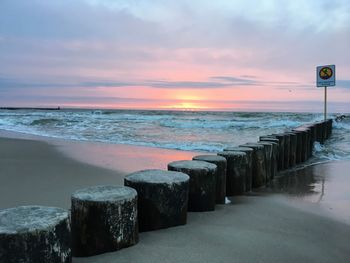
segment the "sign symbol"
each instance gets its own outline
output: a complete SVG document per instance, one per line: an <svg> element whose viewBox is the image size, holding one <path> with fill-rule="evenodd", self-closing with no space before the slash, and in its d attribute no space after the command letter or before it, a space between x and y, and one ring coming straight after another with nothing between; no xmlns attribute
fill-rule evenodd
<svg viewBox="0 0 350 263"><path fill-rule="evenodd" d="M325 67L321 68L319 72L319 76L321 79L326 80L332 77L333 75L333 70L329 67Z"/></svg>
<svg viewBox="0 0 350 263"><path fill-rule="evenodd" d="M335 69L335 65L323 65L321 66L317 66L316 71L316 77L317 87L324 87L335 86L335 77L336 73Z"/></svg>

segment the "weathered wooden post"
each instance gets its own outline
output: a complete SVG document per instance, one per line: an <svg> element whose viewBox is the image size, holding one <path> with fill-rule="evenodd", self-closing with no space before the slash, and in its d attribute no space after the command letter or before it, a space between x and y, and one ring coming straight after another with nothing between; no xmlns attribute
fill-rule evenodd
<svg viewBox="0 0 350 263"><path fill-rule="evenodd" d="M292 167L296 165L297 146L297 134L293 132L286 132L286 134L288 134L290 138L290 150L289 163L289 167Z"/></svg>
<svg viewBox="0 0 350 263"><path fill-rule="evenodd" d="M133 188L137 191L138 197L138 216L139 230L140 232L166 228L186 224L187 220L188 197L189 191L189 175L179 172L159 170L143 170L127 175L124 179L124 184L129 187Z"/></svg>
<svg viewBox="0 0 350 263"><path fill-rule="evenodd" d="M190 177L189 186L189 190L188 211L196 212L207 211L211 211L215 210L216 192L216 174L217 166L214 164L202 161L193 161L186 160L182 161L178 161L172 162L168 164L168 170L173 171L181 172L186 174Z"/></svg>
<svg viewBox="0 0 350 263"><path fill-rule="evenodd" d="M264 146L265 156L265 160L266 176L266 180L265 178L266 183L270 182L272 180L273 176L271 168L272 168L273 148L273 144L270 142L263 141L259 141L256 143L261 144Z"/></svg>
<svg viewBox="0 0 350 263"><path fill-rule="evenodd" d="M311 129L312 139L313 144L316 140L317 138L317 125L314 123L313 123L308 126L307 127Z"/></svg>
<svg viewBox="0 0 350 263"><path fill-rule="evenodd" d="M333 120L331 119L327 119L325 122L325 139L329 139L330 136L332 132L332 124Z"/></svg>
<svg viewBox="0 0 350 263"><path fill-rule="evenodd" d="M312 155L314 142L316 141L317 137L317 129L315 124L305 124L300 127L304 127L310 129L309 136L309 148L308 157L310 158Z"/></svg>
<svg viewBox="0 0 350 263"><path fill-rule="evenodd" d="M252 186L253 188L257 188L265 185L266 183L266 168L265 153L264 146L260 144L254 143L247 143L243 145L240 145L240 147L245 147L253 149L252 168Z"/></svg>
<svg viewBox="0 0 350 263"><path fill-rule="evenodd" d="M332 119L328 119L327 122L327 140L331 135L332 133L333 121Z"/></svg>
<svg viewBox="0 0 350 263"><path fill-rule="evenodd" d="M284 136L284 143L285 141L284 150L284 169L288 169L290 166L290 160L289 162L291 152L290 147L290 135L287 133L281 133L282 136Z"/></svg>
<svg viewBox="0 0 350 263"><path fill-rule="evenodd" d="M73 193L71 199L72 203L71 214L72 227L73 249L73 255L78 257L95 255L107 252L115 251L125 247L132 246L138 242L137 198L137 191L131 188L122 186L103 185L91 187L79 190Z"/></svg>
<svg viewBox="0 0 350 263"><path fill-rule="evenodd" d="M225 158L221 156L213 155L197 155L199 156L195 156L191 159L199 161L205 161L216 165L217 166L216 179L216 203L219 204L225 204L226 190L226 178L227 162Z"/></svg>
<svg viewBox="0 0 350 263"><path fill-rule="evenodd" d="M323 138L325 142L327 139L327 122L326 121L322 121L323 131Z"/></svg>
<svg viewBox="0 0 350 263"><path fill-rule="evenodd" d="M324 131L323 136L325 142L327 139L327 122L325 119L323 122L322 120L323 129L323 133Z"/></svg>
<svg viewBox="0 0 350 263"><path fill-rule="evenodd" d="M316 123L317 127L316 125L317 129L317 141L322 144L324 143L324 126L323 122L318 122Z"/></svg>
<svg viewBox="0 0 350 263"><path fill-rule="evenodd" d="M313 145L311 137L312 136L311 131L311 129L310 128L302 127L301 128L305 130L306 134L306 143L307 153L305 161L309 159L312 155L312 151Z"/></svg>
<svg viewBox="0 0 350 263"><path fill-rule="evenodd" d="M297 164L301 163L303 147L303 133L305 132L293 130L292 131L296 136L296 153L295 158L296 164Z"/></svg>
<svg viewBox="0 0 350 263"><path fill-rule="evenodd" d="M278 150L279 140L275 138L262 136L258 139L260 139L260 141L267 142L271 143L273 148L271 164L271 179L275 178L277 175L277 171L278 171L277 167L278 163L278 155L279 151Z"/></svg>
<svg viewBox="0 0 350 263"><path fill-rule="evenodd" d="M246 182L245 191L247 192L251 191L252 187L252 163L253 153L253 149L244 147L228 147L223 150L225 151L238 151L246 153L247 161L246 174L245 179L246 177Z"/></svg>
<svg viewBox="0 0 350 263"><path fill-rule="evenodd" d="M305 124L300 127L302 127L308 128L312 131L310 133L310 137L313 143L314 142L317 140L317 125L315 123L311 123L309 124Z"/></svg>
<svg viewBox="0 0 350 263"><path fill-rule="evenodd" d="M245 193L246 187L245 189L246 181L245 177L246 175L247 160L246 153L242 152L230 151L224 151L216 153L220 156L226 158L227 162L226 185L226 192L227 196L242 195Z"/></svg>
<svg viewBox="0 0 350 263"><path fill-rule="evenodd" d="M278 144L277 143L266 141L261 141L261 140L256 143L264 145L265 154L265 158L266 164L265 163L266 169L266 183L270 182L275 176L275 165L277 168L277 163L275 158L274 145L274 144Z"/></svg>
<svg viewBox="0 0 350 263"><path fill-rule="evenodd" d="M272 134L271 136L279 140L279 144L278 149L279 147L278 162L278 170L283 170L284 168L284 159L285 147L285 143L284 136L280 134Z"/></svg>
<svg viewBox="0 0 350 263"><path fill-rule="evenodd" d="M328 127L327 122L325 119L323 122L322 120L323 132L323 139L325 142L328 138L328 136L327 125Z"/></svg>
<svg viewBox="0 0 350 263"><path fill-rule="evenodd" d="M0 262L7 263L32 262L71 263L71 235L68 211L59 208L39 206L21 206L18 207L0 210Z"/></svg>
<svg viewBox="0 0 350 263"><path fill-rule="evenodd" d="M322 132L321 136L322 138L322 145L326 140L326 135L325 137L326 131L326 127L325 122L321 121L320 123Z"/></svg>
<svg viewBox="0 0 350 263"><path fill-rule="evenodd" d="M303 162L304 162L308 159L309 155L310 147L309 139L310 129L302 127L298 127L298 128L291 130L294 132L301 132L302 143L301 146L301 157L300 161Z"/></svg>

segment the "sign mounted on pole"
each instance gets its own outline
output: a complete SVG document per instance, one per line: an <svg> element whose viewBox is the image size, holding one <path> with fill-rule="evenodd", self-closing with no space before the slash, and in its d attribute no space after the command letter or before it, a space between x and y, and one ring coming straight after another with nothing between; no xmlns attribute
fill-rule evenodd
<svg viewBox="0 0 350 263"><path fill-rule="evenodd" d="M335 86L335 65L326 65L324 66L318 66L316 69L316 77L317 87L324 87L324 119L326 122L327 116L327 87L331 86Z"/></svg>
<svg viewBox="0 0 350 263"><path fill-rule="evenodd" d="M317 87L324 87L335 86L335 65L327 65L323 66L318 66L316 70L316 74Z"/></svg>

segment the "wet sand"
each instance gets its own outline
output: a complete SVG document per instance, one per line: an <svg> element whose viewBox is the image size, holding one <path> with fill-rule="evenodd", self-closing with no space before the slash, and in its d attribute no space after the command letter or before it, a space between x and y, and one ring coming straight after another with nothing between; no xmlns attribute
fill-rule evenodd
<svg viewBox="0 0 350 263"><path fill-rule="evenodd" d="M316 166L310 170L304 169L276 181L273 190L263 190L247 196L231 198L232 204L217 206L216 211L204 213L188 213L188 225L140 234L140 241L137 245L120 251L87 258L74 258L73 262L81 263L86 262L202 262L350 262L350 252L348 244L350 238L350 224L347 220L348 189L350 185L345 173L350 169L350 162L335 162ZM69 142L48 144L44 141L0 138L0 208L4 208L27 204L38 204L69 208L70 194L75 190L86 186L106 184L123 184L123 178L127 171L113 170L115 165L106 165L109 169L88 164L88 160L94 159L95 150L87 144L83 145L84 151L76 150L81 155L87 155L79 161L66 155L69 147L80 148ZM161 160L157 159L157 149L152 149L149 156L147 151L142 152L137 158L147 155L149 165L163 165L171 155ZM132 170L140 167L140 163L121 157L117 159ZM119 156L134 156L136 148L125 146ZM109 161L114 159L113 153L99 145L101 152L111 155ZM319 191L324 192L320 202L316 202ZM324 187L319 187L322 178ZM104 166L101 159L97 164ZM335 206L341 200L342 206ZM72 149L71 156L77 155ZM66 148L65 143L71 145ZM166 150L160 152L165 155Z"/></svg>
<svg viewBox="0 0 350 263"><path fill-rule="evenodd" d="M123 184L123 173L94 166L84 163L78 162L65 156L46 142L22 139L0 138L0 209L5 208L22 205L45 205L56 206L66 208L70 208L70 197L71 193L78 189L88 186L106 184Z"/></svg>

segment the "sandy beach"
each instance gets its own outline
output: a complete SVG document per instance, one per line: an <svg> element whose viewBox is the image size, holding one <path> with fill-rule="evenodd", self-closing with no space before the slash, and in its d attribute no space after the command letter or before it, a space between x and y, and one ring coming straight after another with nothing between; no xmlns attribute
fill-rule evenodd
<svg viewBox="0 0 350 263"><path fill-rule="evenodd" d="M248 1L244 0L190 1L44 0L0 0L0 263L130 263L350 263L350 0L326 1ZM94 254L115 249L121 250L99 255ZM146 230L176 226L154 231Z"/></svg>
<svg viewBox="0 0 350 263"><path fill-rule="evenodd" d="M74 258L73 262L81 263L88 262L261 262L350 262L350 252L348 244L350 239L349 194L348 195L349 180L345 174L350 168L350 162L334 162L318 165L289 173L275 181L274 188L267 190L263 189L246 196L230 198L232 202L228 205L218 205L215 212L188 213L188 223L184 226L149 232L140 234L140 241L137 245L120 251L87 258ZM69 208L71 193L77 189L92 185L111 184L122 185L124 176L129 172L141 168L162 168L169 161L177 159L189 159L195 153L163 150L153 148L103 145L103 144L82 144L66 141L46 142L42 140L7 138L2 137L0 141L0 209L21 205L35 204Z"/></svg>

